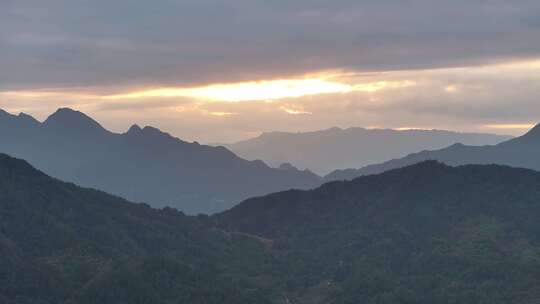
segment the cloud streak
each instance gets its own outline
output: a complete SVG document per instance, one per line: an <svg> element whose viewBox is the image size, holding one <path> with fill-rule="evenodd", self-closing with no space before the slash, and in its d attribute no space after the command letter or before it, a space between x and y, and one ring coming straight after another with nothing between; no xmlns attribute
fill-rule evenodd
<svg viewBox="0 0 540 304"><path fill-rule="evenodd" d="M117 100L149 98L159 98L184 97L197 99L207 101L227 101L231 102L250 101L272 101L287 98L297 98L305 96L324 94L349 93L357 91L362 92L375 92L379 91L413 86L414 82L409 80L399 81L380 81L367 83L353 84L347 84L329 80L323 77L319 78L293 79L269 80L265 81L225 84L218 84L201 87L187 88L167 88L153 89L122 94L104 96L103 99L110 100Z"/></svg>
<svg viewBox="0 0 540 304"><path fill-rule="evenodd" d="M467 66L540 56L540 1L525 0L509 2L505 0L480 1L386 0L344 0L328 1L316 0L274 1L252 0L170 0L154 2L140 0L92 1L50 0L46 2L35 0L5 0L0 2L0 44L2 48L0 59L0 86L2 90L90 86L119 86L131 88L150 86L175 86L188 87L214 83L229 83L293 77L323 70L378 71L421 69L440 67Z"/></svg>

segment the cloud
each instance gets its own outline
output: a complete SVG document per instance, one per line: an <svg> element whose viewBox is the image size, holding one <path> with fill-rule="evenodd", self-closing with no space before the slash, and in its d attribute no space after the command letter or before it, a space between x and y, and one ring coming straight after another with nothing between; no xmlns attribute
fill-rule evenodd
<svg viewBox="0 0 540 304"><path fill-rule="evenodd" d="M233 102L184 97L143 97L132 99L106 99L102 97L117 93L116 89L105 88L85 89L0 91L0 108L13 112L24 111L43 119L60 106L70 106L88 113L106 127L118 132L124 132L132 124L153 125L184 139L205 142L229 142L256 136L261 132L278 130L295 132L315 130L332 127L375 126L390 128L430 128L505 133L518 135L526 131L527 127L540 121L540 103L537 96L540 91L540 60L489 65L453 68L362 73L353 72L328 76L331 81L353 87L361 84L378 89L352 90L342 93L308 95L281 98L268 102L264 100L254 100Z"/></svg>
<svg viewBox="0 0 540 304"><path fill-rule="evenodd" d="M154 2L144 0L90 1L52 0L2 0L0 4L0 90L90 86L110 86L136 88L152 86L188 86L227 82L241 82L265 79L288 78L323 70L380 71L475 65L540 56L540 2L531 0L511 1L501 0L483 1L457 0L453 1L433 0L346 0L326 1L320 0L274 1L252 0L171 0Z"/></svg>
<svg viewBox="0 0 540 304"><path fill-rule="evenodd" d="M308 111L302 110L301 107L297 106L293 106L293 107L285 105L283 106L281 106L280 109L289 114L294 115L312 115L313 113Z"/></svg>
<svg viewBox="0 0 540 304"><path fill-rule="evenodd" d="M484 126L485 128L494 129L498 129L509 130L507 129L516 130L529 130L533 128L536 124L530 123L528 124L489 124Z"/></svg>
<svg viewBox="0 0 540 304"><path fill-rule="evenodd" d="M176 108L185 105L194 103L194 100L186 98L163 99L155 98L146 99L135 101L131 100L125 101L110 101L108 100L104 101L98 97L96 101L97 105L96 108L101 111L125 111L148 110L157 110L167 108Z"/></svg>
<svg viewBox="0 0 540 304"><path fill-rule="evenodd" d="M116 95L111 95L103 97L105 99L115 100L128 99L136 99L152 97L161 97L165 98L174 97L185 97L209 101L229 101L233 102L246 101L272 100L310 95L337 93L344 93L356 90L354 86L330 81L323 79L282 79L278 80L272 80L252 82L225 84L216 84L202 87L182 88L161 88ZM384 84L380 88L384 88Z"/></svg>
<svg viewBox="0 0 540 304"><path fill-rule="evenodd" d="M237 113L225 112L208 112L208 114L212 116L223 117L234 115L238 114Z"/></svg>
<svg viewBox="0 0 540 304"><path fill-rule="evenodd" d="M182 97L196 99L206 101L226 101L230 102L251 101L273 101L286 98L297 98L305 96L325 94L348 93L356 91L363 92L376 92L384 90L398 89L415 85L414 81L381 81L353 84L342 83L326 79L333 77L340 77L340 74L329 76L319 75L320 78L288 79L270 80L240 83L222 84L216 84L200 87L194 87L188 88L176 87L152 89L128 93L104 96L102 98L106 100L123 100L147 98L167 98Z"/></svg>

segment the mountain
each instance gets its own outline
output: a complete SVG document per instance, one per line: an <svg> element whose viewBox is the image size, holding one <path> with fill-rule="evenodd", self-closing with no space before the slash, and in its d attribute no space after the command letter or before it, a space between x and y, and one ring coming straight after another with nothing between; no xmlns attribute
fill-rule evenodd
<svg viewBox="0 0 540 304"><path fill-rule="evenodd" d="M436 130L412 130L368 129L355 127L346 129L334 128L314 132L296 133L276 132L264 133L258 137L225 146L241 157L252 160L260 159L273 166L277 166L282 163L290 163L301 168L308 168L320 174L326 174L336 169L343 168L355 168L404 156L411 153L427 149L439 149L458 142L473 145L497 144L511 137L491 134L461 133Z"/></svg>
<svg viewBox="0 0 540 304"><path fill-rule="evenodd" d="M454 168L432 161L346 182L333 182L311 191L292 190L247 200L228 211L214 216L189 216L170 208L158 210L97 191L54 179L35 169L26 162L0 153L0 302L9 304L187 303L214 304L259 303L263 304L442 303L535 303L539 296L540 272L540 172L493 165L471 165Z"/></svg>
<svg viewBox="0 0 540 304"><path fill-rule="evenodd" d="M540 154L540 123L523 136L508 140L495 145L477 146L466 145L458 143L442 149L436 150L427 150L411 154L405 157L396 159L373 165L369 165L359 169L355 169L337 170L324 177L325 181L340 180L348 180L359 176L380 173L391 169L403 167L427 160L436 160L451 165L478 164L499 164L536 170L540 170L540 161L538 157Z"/></svg>
<svg viewBox="0 0 540 304"><path fill-rule="evenodd" d="M172 206L190 214L222 211L246 198L292 188L309 188L320 184L320 177L308 171L274 169L269 167L260 161L246 161L223 147L214 147L185 142L153 127L132 126L126 133L118 134L108 131L95 121L83 113L62 107L42 123L25 114L13 115L0 111L0 152L25 159L41 170L55 177L87 187L91 187L121 196L132 201L151 203L155 207Z"/></svg>
<svg viewBox="0 0 540 304"><path fill-rule="evenodd" d="M332 182L312 191L293 190L248 200L217 216L221 227L274 240L275 248L288 266L288 280L301 291L294 303L533 303L539 298L540 270L540 172L494 165L470 165L453 168L433 160L412 166L349 181Z"/></svg>
<svg viewBox="0 0 540 304"><path fill-rule="evenodd" d="M189 217L172 209L155 210L144 204L134 204L99 191L86 189L51 178L33 168L26 162L0 154L0 296L0 302L6 304L87 304L110 303L239 303L272 303L266 289L258 283L259 269L251 265L260 265L271 257L266 257L263 247L258 241L209 229L204 217Z"/></svg>

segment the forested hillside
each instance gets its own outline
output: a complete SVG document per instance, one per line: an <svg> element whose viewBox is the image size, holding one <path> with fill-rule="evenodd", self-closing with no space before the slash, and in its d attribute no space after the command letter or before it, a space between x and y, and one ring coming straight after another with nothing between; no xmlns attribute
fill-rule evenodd
<svg viewBox="0 0 540 304"><path fill-rule="evenodd" d="M289 191L249 200L219 216L222 225L229 229L255 234L276 240L284 259L291 264L287 279L307 289L298 298L306 303L534 303L540 296L540 224L540 172L492 165L484 166L473 165L454 168L434 161L430 161L377 175L362 177L349 182L332 182L312 191ZM312 293L326 296L325 300L313 302L310 297Z"/></svg>
<svg viewBox="0 0 540 304"><path fill-rule="evenodd" d="M109 303L337 303L534 303L539 298L540 270L540 172L499 166L466 166L454 168L432 161L348 182L333 182L311 191L288 191L247 200L227 212L214 216L187 216L171 208L157 210L143 204L135 204L95 190L85 189L53 179L33 168L27 162L0 155L0 301L8 304Z"/></svg>

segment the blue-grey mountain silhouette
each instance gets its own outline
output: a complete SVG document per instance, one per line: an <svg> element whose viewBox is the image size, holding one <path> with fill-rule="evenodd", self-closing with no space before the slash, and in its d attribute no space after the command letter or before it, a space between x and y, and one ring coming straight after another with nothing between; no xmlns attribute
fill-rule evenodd
<svg viewBox="0 0 540 304"><path fill-rule="evenodd" d="M457 143L445 148L437 150L427 150L411 154L405 157L391 160L378 164L369 165L358 169L337 170L324 177L325 181L338 180L348 180L359 176L380 173L392 169L403 167L427 160L436 160L451 165L478 164L498 164L531 169L536 170L540 170L540 123L523 136L505 141L495 145L474 146Z"/></svg>
<svg viewBox="0 0 540 304"><path fill-rule="evenodd" d="M255 138L231 144L225 146L241 157L251 160L260 159L273 166L277 166L283 163L290 163L302 169L308 168L319 174L327 174L336 169L357 168L385 161L423 150L439 149L458 142L471 145L477 145L496 144L511 138L510 136L476 133L463 133L439 130L410 130L368 129L356 127L347 129L333 128L319 131L298 133L276 132L265 133Z"/></svg>
<svg viewBox="0 0 540 304"><path fill-rule="evenodd" d="M141 127L134 125L125 134L119 134L108 131L94 120L83 113L62 107L42 123L25 114L12 115L3 111L0 114L0 152L26 159L39 169L55 177L87 187L92 187L112 193L137 202L147 202L156 207L170 206L175 207L187 213L211 213L224 210L246 198L292 188L309 188L320 184L320 178L311 172L294 170L283 170L271 168L260 161L249 161L242 159L223 147L213 147L183 141L152 127Z"/></svg>

